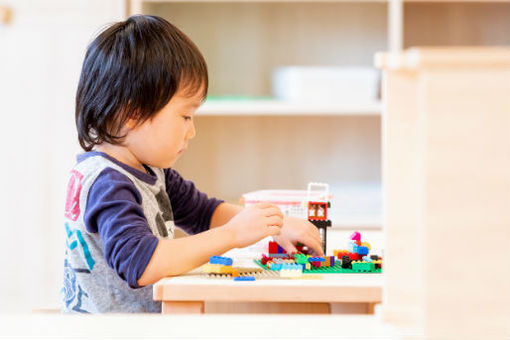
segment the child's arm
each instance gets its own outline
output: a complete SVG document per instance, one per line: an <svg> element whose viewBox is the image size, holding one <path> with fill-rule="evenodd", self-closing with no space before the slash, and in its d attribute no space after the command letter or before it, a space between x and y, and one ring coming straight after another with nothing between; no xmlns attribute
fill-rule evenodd
<svg viewBox="0 0 510 340"><path fill-rule="evenodd" d="M163 277L182 274L207 262L210 256L221 254L233 248L248 246L268 236L278 235L283 221L283 216L279 208L267 203L262 203L241 210L225 224L210 230L188 237L177 239L159 240L155 250L144 272L138 281L138 285L142 286L154 283ZM222 209L220 208L220 215L216 215L218 222L227 217L221 211L233 211L227 206Z"/></svg>
<svg viewBox="0 0 510 340"><path fill-rule="evenodd" d="M220 203L217 207L212 215L210 225L210 229L220 226L224 225L244 208L241 206L228 203Z"/></svg>

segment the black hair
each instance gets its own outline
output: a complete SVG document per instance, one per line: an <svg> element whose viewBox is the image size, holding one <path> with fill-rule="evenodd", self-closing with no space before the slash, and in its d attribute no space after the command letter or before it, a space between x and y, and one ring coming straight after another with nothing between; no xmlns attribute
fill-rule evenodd
<svg viewBox="0 0 510 340"><path fill-rule="evenodd" d="M128 119L134 119L140 124L151 118L166 105L178 90L183 90L185 94L192 96L203 90L202 99L206 97L208 86L208 76L206 63L198 48L184 33L164 19L156 16L135 15L124 21L113 24L102 31L89 45L86 53L77 90L75 118L80 146L86 151L90 151L95 145L105 142L113 144L122 144L125 135L118 135Z"/></svg>

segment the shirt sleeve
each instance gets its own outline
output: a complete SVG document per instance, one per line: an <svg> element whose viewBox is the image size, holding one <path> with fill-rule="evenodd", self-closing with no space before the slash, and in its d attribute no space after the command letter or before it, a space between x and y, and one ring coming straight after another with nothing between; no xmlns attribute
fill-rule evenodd
<svg viewBox="0 0 510 340"><path fill-rule="evenodd" d="M84 216L84 222L88 231L92 233L98 233L104 245L104 254L107 264L132 288L139 288L138 282L153 254L159 240L151 231L142 209L142 197L132 182L126 176L115 170L108 168L102 171L89 190L86 209Z"/></svg>
<svg viewBox="0 0 510 340"><path fill-rule="evenodd" d="M171 202L175 224L189 234L196 234L209 229L212 215L218 205L224 201L214 198L210 198L204 193L197 190L193 182L182 178L178 172L172 169L165 169L166 190Z"/></svg>

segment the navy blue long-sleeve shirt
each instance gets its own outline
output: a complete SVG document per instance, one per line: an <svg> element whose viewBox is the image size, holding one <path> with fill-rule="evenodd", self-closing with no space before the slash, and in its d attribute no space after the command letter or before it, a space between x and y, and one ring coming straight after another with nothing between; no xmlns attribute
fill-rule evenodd
<svg viewBox="0 0 510 340"><path fill-rule="evenodd" d="M97 152L89 152L79 156L77 164L71 173L71 177L66 204L66 224L67 236L66 267L79 284L66 284L63 290L74 290L75 301L81 288L82 292L79 310L86 311L82 308L84 300L89 300L99 285L112 283L112 271L134 291L144 290L136 284L150 260L160 238L172 238L174 224L190 234L196 234L208 229L213 212L222 201L212 198L197 190L193 182L183 179L174 169L161 169L146 167L147 173L128 166L103 153ZM106 308L112 311L117 311L118 299L114 299ZM76 268L77 264L87 264L88 268ZM67 309L71 309L72 301L66 300ZM89 290L84 288L94 276ZM119 283L115 281L114 290L118 290ZM76 251L77 245L81 246L82 252ZM102 311L95 303L93 307L98 311ZM104 260L105 266L96 266ZM101 268L96 274L94 268Z"/></svg>

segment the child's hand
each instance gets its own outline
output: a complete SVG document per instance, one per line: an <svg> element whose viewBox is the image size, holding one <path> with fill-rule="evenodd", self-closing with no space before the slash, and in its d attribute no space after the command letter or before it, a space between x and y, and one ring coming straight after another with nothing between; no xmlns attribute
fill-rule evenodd
<svg viewBox="0 0 510 340"><path fill-rule="evenodd" d="M318 229L313 224L306 220L290 217L286 217L282 226L280 235L273 237L276 242L290 254L298 252L294 245L298 242L302 243L313 250L314 253L318 256L323 256L322 242L321 241Z"/></svg>
<svg viewBox="0 0 510 340"><path fill-rule="evenodd" d="M267 203L260 203L255 205L245 208L233 217L225 226L231 230L234 238L234 247L241 248L252 244L268 236L272 236L279 235L283 222L283 215L280 209L275 205Z"/></svg>

